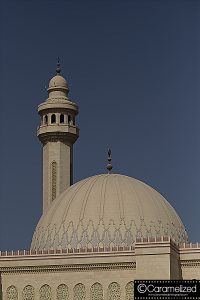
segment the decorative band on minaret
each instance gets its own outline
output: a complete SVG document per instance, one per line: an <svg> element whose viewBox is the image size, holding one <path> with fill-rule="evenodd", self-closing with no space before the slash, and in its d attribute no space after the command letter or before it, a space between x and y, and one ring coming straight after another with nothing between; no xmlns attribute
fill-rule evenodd
<svg viewBox="0 0 200 300"><path fill-rule="evenodd" d="M60 74L61 71L59 59L56 70L56 75L50 80L48 90L48 99L38 106L38 112L41 118L41 123L37 131L37 135L43 146L43 212L45 212L49 207L54 199L58 197L63 191L73 183L73 146L79 135L79 129L76 125L76 116L78 113L78 106L68 98L69 88L66 80Z"/></svg>

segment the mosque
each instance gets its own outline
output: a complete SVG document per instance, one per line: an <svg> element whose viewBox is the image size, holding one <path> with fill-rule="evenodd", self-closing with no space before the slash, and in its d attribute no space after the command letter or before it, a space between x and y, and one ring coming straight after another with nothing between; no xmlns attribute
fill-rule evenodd
<svg viewBox="0 0 200 300"><path fill-rule="evenodd" d="M78 106L68 98L69 88L67 83L61 74L60 64L58 63L55 76L50 80L48 90L48 99L38 106L38 112L41 118L41 123L37 130L37 135L43 147L43 213L34 233L30 250L6 251L0 251L0 291L2 300L94 300L134 300L134 287L133 283L135 279L200 279L200 244L190 244L183 224L177 213L167 200L151 187L136 179L126 176L112 173L111 152L108 153L108 173L90 177L73 184L73 145L79 136L79 129L76 124L76 117L78 113Z"/></svg>

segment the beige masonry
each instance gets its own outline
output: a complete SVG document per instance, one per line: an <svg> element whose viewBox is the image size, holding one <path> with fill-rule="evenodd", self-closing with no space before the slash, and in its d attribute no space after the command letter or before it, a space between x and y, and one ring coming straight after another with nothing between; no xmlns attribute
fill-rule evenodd
<svg viewBox="0 0 200 300"><path fill-rule="evenodd" d="M8 253L4 252L0 253L2 289L5 300L8 288L13 285L17 288L18 294L18 299L23 299L22 294L24 287L31 284L35 290L35 300L44 299L40 297L40 290L42 286L47 285L51 286L52 298L57 300L56 291L60 284L66 284L69 292L69 299L74 299L74 288L78 283L82 283L86 290L84 299L89 300L92 285L98 282L102 285L104 299L113 299L107 297L108 293L109 285L114 282L118 284L120 288L120 299L134 299L127 297L126 285L136 279L200 279L200 245L196 244L188 244L177 247L168 237L156 239L138 239L133 247L110 248L86 249L82 252L76 249L56 250L51 250L39 252L24 252Z"/></svg>
<svg viewBox="0 0 200 300"><path fill-rule="evenodd" d="M49 95L47 100L38 106L38 112L41 117L41 123L38 129L37 134L43 146L43 213L34 233L30 250L6 251L0 251L0 299L7 300L134 300L134 279L200 279L200 244L189 243L187 234L183 224L175 210L163 196L146 184L133 178L118 174L99 174L73 184L73 145L80 134L75 119L78 112L78 106L67 98L69 89L66 81L60 74L60 67L58 63L57 74L50 81L48 91Z"/></svg>

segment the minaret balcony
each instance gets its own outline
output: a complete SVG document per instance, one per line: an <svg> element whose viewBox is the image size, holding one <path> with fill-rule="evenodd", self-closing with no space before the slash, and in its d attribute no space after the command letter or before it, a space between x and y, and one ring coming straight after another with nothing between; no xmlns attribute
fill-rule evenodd
<svg viewBox="0 0 200 300"><path fill-rule="evenodd" d="M78 127L73 125L54 124L52 125L42 125L38 128L37 133L37 135L41 142L44 143L50 141L56 141L68 139L73 143L75 142L79 135L79 129Z"/></svg>
<svg viewBox="0 0 200 300"><path fill-rule="evenodd" d="M78 134L79 133L79 129L78 127L74 125L58 124L51 124L49 125L43 125L39 126L37 132L37 136L44 133L61 132L69 132L74 134Z"/></svg>

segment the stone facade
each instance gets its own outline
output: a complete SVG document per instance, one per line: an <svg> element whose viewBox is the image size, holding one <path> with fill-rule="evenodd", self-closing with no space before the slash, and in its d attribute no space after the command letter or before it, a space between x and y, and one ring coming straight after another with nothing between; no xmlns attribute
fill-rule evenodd
<svg viewBox="0 0 200 300"><path fill-rule="evenodd" d="M42 300L56 299L99 300L104 299L108 300L125 299L129 300L134 299L134 288L133 283L135 279L200 279L200 244L185 244L179 247L167 237L163 237L155 239L138 239L133 247L94 248L57 250L31 251L0 252L0 267L3 299L28 299Z"/></svg>

